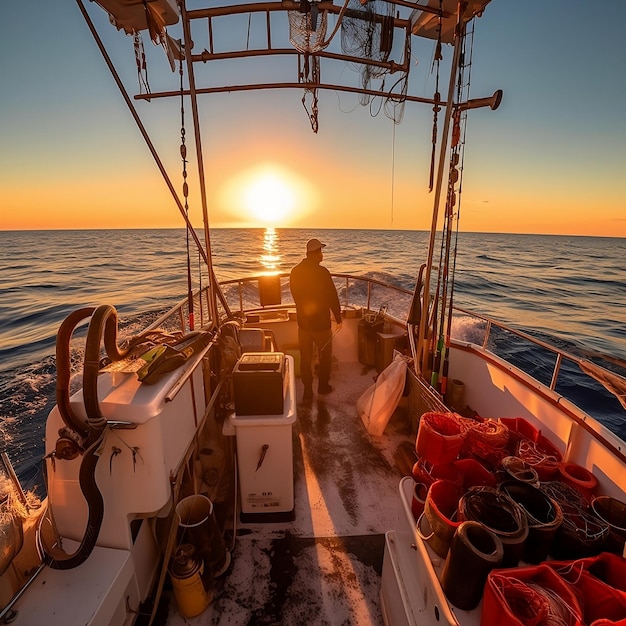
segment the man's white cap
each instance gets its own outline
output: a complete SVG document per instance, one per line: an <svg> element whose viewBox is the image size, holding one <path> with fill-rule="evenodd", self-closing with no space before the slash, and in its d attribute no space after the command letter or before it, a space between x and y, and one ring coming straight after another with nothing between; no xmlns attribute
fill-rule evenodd
<svg viewBox="0 0 626 626"><path fill-rule="evenodd" d="M320 240L316 238L313 238L308 241L306 245L306 249L307 253L319 250L326 246L326 244L323 244Z"/></svg>

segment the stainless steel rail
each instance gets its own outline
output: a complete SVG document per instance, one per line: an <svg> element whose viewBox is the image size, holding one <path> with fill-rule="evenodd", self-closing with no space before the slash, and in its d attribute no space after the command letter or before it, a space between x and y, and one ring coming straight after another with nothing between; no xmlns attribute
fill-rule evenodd
<svg viewBox="0 0 626 626"><path fill-rule="evenodd" d="M402 326L407 318L413 294L411 290L373 278L342 273L332 273L343 308L361 309L365 313L377 312L383 306L387 308L386 318ZM581 350L582 354L577 355L557 347L485 315L478 314L463 308L455 307L454 316L463 316L484 322L483 349L491 349L495 332L500 331L510 336L546 351L555 356L548 385L552 391L556 388L563 362L568 361L579 367L591 357L598 357L626 369L626 361L596 352ZM282 303L278 305L263 307L260 303L259 280L263 276L255 276L221 281L220 285L233 315L244 319L246 314L263 311L286 311L295 309L288 286L288 273L280 273ZM185 330L188 304L186 298L152 324L151 328L164 327L168 329ZM200 318L204 327L210 324L207 290L195 294L194 308L200 311ZM608 368L594 363L595 368L609 372ZM590 379L594 378L580 369Z"/></svg>

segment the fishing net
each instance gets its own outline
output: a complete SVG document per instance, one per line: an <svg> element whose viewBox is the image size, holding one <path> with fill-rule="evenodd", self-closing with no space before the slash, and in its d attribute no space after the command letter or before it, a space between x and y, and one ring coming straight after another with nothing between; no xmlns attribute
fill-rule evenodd
<svg viewBox="0 0 626 626"><path fill-rule="evenodd" d="M583 557L599 553L609 533L609 525L590 511L588 502L584 495L577 489L560 481L548 481L542 483L540 487L542 491L554 499L561 507L563 514L563 522L551 549L552 556L563 559Z"/></svg>
<svg viewBox="0 0 626 626"><path fill-rule="evenodd" d="M462 520L474 520L482 523L501 537L512 536L520 534L526 524L523 510L506 494L498 491L493 487L472 487L464 494L459 503L459 515Z"/></svg>
<svg viewBox="0 0 626 626"><path fill-rule="evenodd" d="M290 41L296 50L303 53L309 53L321 51L328 45L326 38L328 17L327 16L327 11L318 11L316 2L311 3L304 1L300 2L301 10L288 11L288 15L290 31Z"/></svg>
<svg viewBox="0 0 626 626"><path fill-rule="evenodd" d="M539 435L539 441L532 441L528 439L522 438L518 444L516 451L516 455L522 459L535 469L541 481L555 476L558 471L559 464L562 460L562 456L559 452L548 440Z"/></svg>
<svg viewBox="0 0 626 626"><path fill-rule="evenodd" d="M539 479L536 470L529 465L526 461L514 456L508 456L502 459L501 464L504 470L514 479L518 481L530 484L538 484Z"/></svg>
<svg viewBox="0 0 626 626"><path fill-rule="evenodd" d="M502 570L490 572L485 588L481 624L487 624L535 626L578 626L583 624L581 608L574 591L556 572L544 564L533 568L521 568L507 572Z"/></svg>
<svg viewBox="0 0 626 626"><path fill-rule="evenodd" d="M464 422L467 429L467 434L462 451L462 455L471 457L473 456L486 461L492 466L498 465L503 458L509 455L509 453L506 447L509 440L509 430L507 426L501 422L491 419L486 419L481 422L465 418Z"/></svg>
<svg viewBox="0 0 626 626"><path fill-rule="evenodd" d="M361 86L366 90L369 86L371 79L381 77L389 71L376 63L387 61L392 48L394 24L393 12L394 4L381 0L370 0L366 2L359 0L348 0L346 15L343 18L341 28L341 47L344 54L371 60L372 64L359 65L358 69L361 73ZM368 104L371 96L365 93L360 95L360 102L363 106Z"/></svg>
<svg viewBox="0 0 626 626"><path fill-rule="evenodd" d="M500 422L509 428L509 442L508 447L512 455L521 459L536 470L540 480L552 480L558 472L559 465L562 460L562 456L558 449L534 426L524 418L500 418Z"/></svg>
<svg viewBox="0 0 626 626"><path fill-rule="evenodd" d="M553 568L567 581L575 588L582 600L585 622L596 626L598 620L605 618L609 624L626 618L626 560L617 555L605 552L596 556L570 561L548 561L547 565Z"/></svg>

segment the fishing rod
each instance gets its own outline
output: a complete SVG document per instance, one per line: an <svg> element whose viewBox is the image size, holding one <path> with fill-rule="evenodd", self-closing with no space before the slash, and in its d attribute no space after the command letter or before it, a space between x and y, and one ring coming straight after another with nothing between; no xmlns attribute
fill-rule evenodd
<svg viewBox="0 0 626 626"><path fill-rule="evenodd" d="M327 341L319 350L320 353L331 343L334 336L339 333L342 328L342 324L339 324L336 328L331 334L330 338Z"/></svg>
<svg viewBox="0 0 626 626"><path fill-rule="evenodd" d="M430 281L435 240L437 228L439 208L443 183L443 173L452 113L454 95L458 69L460 62L462 44L465 34L465 26L463 20L463 13L459 12L456 28L456 35L453 52L453 57L450 71L448 93L445 106L444 127L440 147L435 188L435 195L433 203L433 210L427 257L426 269L424 277L424 300L422 309L428 312L430 296ZM427 368L429 355L428 348L429 339L428 334L427 316L423 315L420 321L418 336L418 355L421 366L419 373L424 374Z"/></svg>

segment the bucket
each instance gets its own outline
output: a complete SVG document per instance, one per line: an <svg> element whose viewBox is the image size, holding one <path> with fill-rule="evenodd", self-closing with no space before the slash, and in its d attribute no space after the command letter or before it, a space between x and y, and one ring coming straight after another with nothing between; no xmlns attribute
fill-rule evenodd
<svg viewBox="0 0 626 626"><path fill-rule="evenodd" d="M458 411L460 411L465 408L465 386L464 382L458 379L453 379L449 381L448 402L449 406Z"/></svg>
<svg viewBox="0 0 626 626"><path fill-rule="evenodd" d="M619 556L606 551L596 556L570 561L546 561L547 565L555 569L572 587L580 598L584 613L585 623L594 626L602 624L624 624L626 615L626 560Z"/></svg>
<svg viewBox="0 0 626 626"><path fill-rule="evenodd" d="M524 418L500 418L500 422L509 428L508 448L514 456L521 458L534 468L537 472L541 481L553 480L557 477L559 464L563 461L561 453L549 439L541 434L540 430L536 428Z"/></svg>
<svg viewBox="0 0 626 626"><path fill-rule="evenodd" d="M187 543L180 545L173 556L170 568L170 575L176 603L180 614L186 618L198 616L208 607L213 598L213 594L205 589L202 579L204 566L193 545Z"/></svg>
<svg viewBox="0 0 626 626"><path fill-rule="evenodd" d="M471 521L465 521L460 524L455 533L442 571L441 582L445 595L452 604L461 609L469 611L475 609L480 602L487 577L492 569L499 566L502 560L504 550L501 540L492 532L479 522Z"/></svg>
<svg viewBox="0 0 626 626"><path fill-rule="evenodd" d="M626 556L626 503L608 496L598 496L592 500L592 509L596 516L608 524L609 528L609 532L604 547L605 550L621 556Z"/></svg>
<svg viewBox="0 0 626 626"><path fill-rule="evenodd" d="M428 490L427 484L415 482L414 486L411 505L411 509L415 520L417 522L419 518L423 513Z"/></svg>
<svg viewBox="0 0 626 626"><path fill-rule="evenodd" d="M570 462L564 462L559 465L559 479L568 484L579 489L590 501L594 491L598 484L597 478L588 470L584 467Z"/></svg>
<svg viewBox="0 0 626 626"><path fill-rule="evenodd" d="M432 531L432 535L428 540L428 544L440 557L445 558L448 552L453 536L460 523L457 512L460 499L463 495L463 490L460 486L445 480L437 480L429 487L424 506L424 514Z"/></svg>
<svg viewBox="0 0 626 626"><path fill-rule="evenodd" d="M192 495L181 500L176 507L176 511L179 521L179 528L178 539L179 543L190 543L195 547L199 556L204 562L207 575L218 576L225 572L230 563L230 555L227 551L213 511L213 504L210 499L202 495Z"/></svg>
<svg viewBox="0 0 626 626"><path fill-rule="evenodd" d="M420 419L416 441L416 451L419 457L435 465L448 464L456 459L463 443L465 436L465 431L458 419L451 413L426 412L422 415Z"/></svg>
<svg viewBox="0 0 626 626"><path fill-rule="evenodd" d="M537 564L546 559L555 536L563 520L563 514L560 505L552 498L532 485L515 481L506 481L499 486L499 490L504 492L523 509L526 515L529 529L528 537L524 544L522 558L526 563Z"/></svg>
<svg viewBox="0 0 626 626"><path fill-rule="evenodd" d="M462 486L467 489L476 486L487 486L496 487L497 483L495 475L488 470L482 463L473 458L463 458L455 461L454 465L460 472L462 476Z"/></svg>
<svg viewBox="0 0 626 626"><path fill-rule="evenodd" d="M435 481L440 479L449 481L459 485L463 484L463 477L461 471L453 464L448 463L446 464L433 465L423 460L419 460L412 466L412 476L415 481L423 483L428 487Z"/></svg>
<svg viewBox="0 0 626 626"><path fill-rule="evenodd" d="M536 428L528 421L524 418L520 417L514 418L499 418L499 421L508 428L510 434L509 441L513 448L522 438L526 438L532 441L536 441L542 431Z"/></svg>
<svg viewBox="0 0 626 626"><path fill-rule="evenodd" d="M490 487L472 487L462 497L459 503L459 517L461 521L473 520L483 524L500 538L504 548L502 567L516 567L522 556L524 543L528 536L529 531L527 519L522 509L506 494Z"/></svg>

